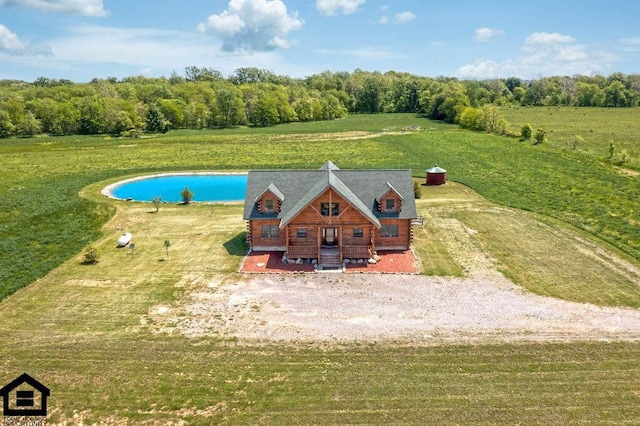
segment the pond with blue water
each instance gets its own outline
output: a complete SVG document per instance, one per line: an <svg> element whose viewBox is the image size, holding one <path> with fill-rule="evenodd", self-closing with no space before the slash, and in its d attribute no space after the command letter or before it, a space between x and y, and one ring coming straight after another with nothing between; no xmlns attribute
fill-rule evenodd
<svg viewBox="0 0 640 426"><path fill-rule="evenodd" d="M155 197L161 197L163 202L183 202L181 194L185 187L194 193L192 201L201 202L244 201L247 183L247 174L194 174L171 174L137 178L117 183L107 190L110 196L120 199L149 202Z"/></svg>

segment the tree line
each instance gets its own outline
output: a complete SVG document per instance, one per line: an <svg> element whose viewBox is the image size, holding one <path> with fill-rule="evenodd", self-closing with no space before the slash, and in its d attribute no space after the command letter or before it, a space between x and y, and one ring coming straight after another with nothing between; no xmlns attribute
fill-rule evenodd
<svg viewBox="0 0 640 426"><path fill-rule="evenodd" d="M139 76L118 78L95 79L88 83L77 83L64 79L39 78L33 82L0 79L0 137L37 135L104 134L135 136L145 132L165 132L170 129L222 128L248 125L265 126L296 121L332 120L350 113L418 113L433 119L459 124L468 128L499 133L507 132L507 125L500 116L498 107L508 105L561 106L636 107L640 102L640 75L615 73L608 76L556 76L527 81L515 77L479 81L442 77L432 78L397 72L368 72L357 69L352 73L327 71L301 79L278 75L270 71L256 68L240 68L226 78L214 68L186 67L183 75L173 72L170 77L150 78Z"/></svg>

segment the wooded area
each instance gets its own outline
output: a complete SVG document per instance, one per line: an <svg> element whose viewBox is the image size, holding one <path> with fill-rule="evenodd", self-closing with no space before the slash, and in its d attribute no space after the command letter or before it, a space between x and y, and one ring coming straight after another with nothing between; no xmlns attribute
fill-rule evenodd
<svg viewBox="0 0 640 426"><path fill-rule="evenodd" d="M170 129L187 128L192 129L233 127L242 125L265 126L296 121L330 120L342 117L348 113L411 112L470 128L505 134L507 126L495 109L486 107L503 105L633 107L640 104L640 75L616 73L607 76L558 76L526 81L514 77L480 81L443 77L431 78L396 72L368 72L357 69L352 73L327 71L302 79L292 78L257 68L240 68L226 78L217 70L192 66L184 69L184 77L175 72L168 78L137 77L94 79L88 84L42 77L33 82L0 80L0 137L22 136L27 137L39 134L65 135L76 134L107 134L136 137L143 132L165 132Z"/></svg>

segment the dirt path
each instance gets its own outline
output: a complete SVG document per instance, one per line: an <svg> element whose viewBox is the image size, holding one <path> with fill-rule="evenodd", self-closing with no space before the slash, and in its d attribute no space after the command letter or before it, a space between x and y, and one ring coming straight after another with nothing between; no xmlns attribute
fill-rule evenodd
<svg viewBox="0 0 640 426"><path fill-rule="evenodd" d="M201 282L188 291L182 304L175 309L159 308L155 320L164 315L173 329L190 336L234 336L244 341L328 342L387 341L418 344L471 343L514 341L640 340L640 310L604 307L570 302L535 295L513 284L497 271L493 263L471 237L475 233L456 220L449 218L438 220L437 227L446 228L448 249L458 258L469 273L469 278L447 278L410 275L349 274L257 275L235 283Z"/></svg>

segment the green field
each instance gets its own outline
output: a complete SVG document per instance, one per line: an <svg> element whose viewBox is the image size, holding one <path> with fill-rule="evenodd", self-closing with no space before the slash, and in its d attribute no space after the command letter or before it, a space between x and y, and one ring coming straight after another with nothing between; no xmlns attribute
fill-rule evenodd
<svg viewBox="0 0 640 426"><path fill-rule="evenodd" d="M449 178L469 186L490 200L500 204L537 212L557 218L603 239L636 259L640 259L640 220L638 175L625 173L580 152L563 151L547 146L533 146L497 136L471 132L411 115L355 115L335 122L301 123L264 129L239 129L227 131L187 131L140 139L118 139L99 137L78 137L19 139L2 140L0 146L4 169L0 179L0 196L4 203L0 216L0 298L42 276L99 236L99 227L113 211L109 204L90 202L76 196L85 185L113 177L160 171L183 170L246 170L256 168L308 168L332 159L343 168L411 168L415 176L423 176L425 168L437 163L447 169ZM401 132L406 126L420 126L419 132ZM375 138L362 138L367 131L376 134ZM352 132L345 135L331 135L343 131Z"/></svg>
<svg viewBox="0 0 640 426"><path fill-rule="evenodd" d="M622 153L626 153L627 159L623 166L640 169L640 108L540 107L510 107L501 109L504 117L510 124L511 131L518 133L524 123L529 123L535 131L538 127L547 130L547 144L557 149L583 152L600 159L608 159L610 143L614 143L614 157L618 158ZM574 146L576 135L580 138L579 142Z"/></svg>
<svg viewBox="0 0 640 426"><path fill-rule="evenodd" d="M595 342L424 346L366 342L338 345L266 343L252 346L221 336L188 339L160 321L152 309L161 305L173 309L197 282L232 282L241 278L235 273L246 249L240 205L163 205L157 214L150 205L110 201L98 194L105 184L141 173L178 170L245 170L257 168L314 168L331 159L341 168L409 167L419 179L434 162L447 169L451 184L424 190L417 207L428 221L415 235L423 274L460 276L467 270L466 252L450 251L449 235L437 220L456 220L478 232L471 242L497 260L497 267L513 280L531 291L564 299L613 306L640 307L637 269L640 256L639 177L622 172L590 153L526 144L500 137L466 131L410 115L353 115L341 121L286 125L273 128L177 132L139 139L76 137L2 140L0 150L5 166L0 177L0 295L5 298L0 304L0 376L7 382L25 370L52 388L50 422L119 423L342 424L346 423L461 424L497 424L636 423L640 417L640 344ZM113 248L115 239L125 227L136 235L136 254ZM97 265L82 265L82 249L92 243L103 253ZM161 242L171 240L168 258ZM419 131L403 132L403 127L417 125Z"/></svg>

